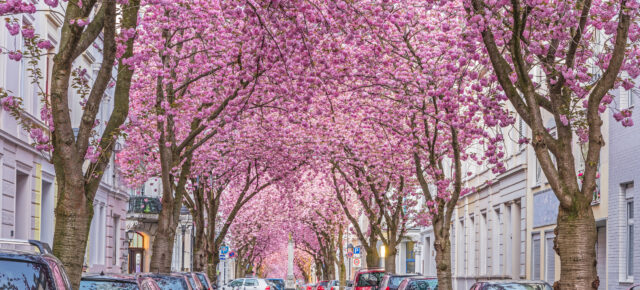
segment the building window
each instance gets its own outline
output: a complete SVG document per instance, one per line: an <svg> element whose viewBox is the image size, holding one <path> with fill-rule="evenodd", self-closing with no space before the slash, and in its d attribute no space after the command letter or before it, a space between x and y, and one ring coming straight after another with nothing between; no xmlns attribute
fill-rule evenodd
<svg viewBox="0 0 640 290"><path fill-rule="evenodd" d="M480 223L480 236L479 255L480 255L479 259L480 265L479 274L483 275L487 275L487 249L488 251L487 242L487 217L486 213L482 213Z"/></svg>
<svg viewBox="0 0 640 290"><path fill-rule="evenodd" d="M531 261L531 280L540 280L541 272L541 247L540 234L535 232L532 236Z"/></svg>
<svg viewBox="0 0 640 290"><path fill-rule="evenodd" d="M415 273L415 243L412 241L408 241L406 244L406 269L405 273Z"/></svg>
<svg viewBox="0 0 640 290"><path fill-rule="evenodd" d="M633 274L634 240L634 216L633 201L631 200L626 202L626 230L627 228L626 235L626 277L632 279Z"/></svg>
<svg viewBox="0 0 640 290"><path fill-rule="evenodd" d="M458 259L458 263L456 263L457 270L458 276L460 276L464 275L464 271L465 259L467 252L465 241L466 236L465 233L465 224L463 219L459 219L458 236L458 243L457 247Z"/></svg>
<svg viewBox="0 0 640 290"><path fill-rule="evenodd" d="M549 232L545 234L545 279L548 283L553 284L555 280L555 257L554 242L554 238L553 233Z"/></svg>
<svg viewBox="0 0 640 290"><path fill-rule="evenodd" d="M112 237L113 241L112 250L113 250L112 255L112 265L116 265L119 263L120 239L120 218L119 216L115 216L114 215L113 220L112 231L113 229Z"/></svg>
<svg viewBox="0 0 640 290"><path fill-rule="evenodd" d="M468 275L475 275L476 273L476 258L475 260L476 254L475 256L476 250L476 243L475 239L476 235L475 229L476 230L475 218L472 215L469 220L470 220L469 227L469 236L468 234L469 240L469 251L468 256L469 254L468 267Z"/></svg>
<svg viewBox="0 0 640 290"><path fill-rule="evenodd" d="M499 208L494 208L494 217L492 229L492 245L493 249L492 256L492 262L493 274L497 275L501 274L501 259L503 251L502 250L501 235L502 237L502 218L501 213Z"/></svg>

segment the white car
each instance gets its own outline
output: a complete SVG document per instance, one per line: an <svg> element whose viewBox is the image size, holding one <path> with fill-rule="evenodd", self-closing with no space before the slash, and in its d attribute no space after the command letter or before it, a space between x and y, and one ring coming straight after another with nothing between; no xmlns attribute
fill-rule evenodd
<svg viewBox="0 0 640 290"><path fill-rule="evenodd" d="M227 284L222 287L223 290L276 290L276 288L270 284L267 280L259 278L239 278L241 279L236 279Z"/></svg>

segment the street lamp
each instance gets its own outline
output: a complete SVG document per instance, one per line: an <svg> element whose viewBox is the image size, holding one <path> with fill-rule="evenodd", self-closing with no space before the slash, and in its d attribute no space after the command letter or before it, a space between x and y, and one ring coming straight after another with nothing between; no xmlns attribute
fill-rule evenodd
<svg viewBox="0 0 640 290"><path fill-rule="evenodd" d="M129 243L130 244L133 239L134 235L135 232L133 230L129 230L126 232L127 238L127 239Z"/></svg>
<svg viewBox="0 0 640 290"><path fill-rule="evenodd" d="M386 266L384 264L386 252L386 249L384 245L381 245L380 248L380 255L381 267L382 267Z"/></svg>

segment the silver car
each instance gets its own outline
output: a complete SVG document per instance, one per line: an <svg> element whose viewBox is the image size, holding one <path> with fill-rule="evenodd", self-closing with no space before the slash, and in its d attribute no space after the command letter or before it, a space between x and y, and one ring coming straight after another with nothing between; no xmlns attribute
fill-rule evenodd
<svg viewBox="0 0 640 290"><path fill-rule="evenodd" d="M269 283L266 279L256 278L239 278L241 279L236 279L223 286L221 290L276 290L276 288Z"/></svg>

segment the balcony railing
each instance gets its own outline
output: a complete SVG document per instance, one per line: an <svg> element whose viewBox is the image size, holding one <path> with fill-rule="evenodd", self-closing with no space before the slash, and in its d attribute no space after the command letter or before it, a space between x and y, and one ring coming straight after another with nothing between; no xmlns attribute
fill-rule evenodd
<svg viewBox="0 0 640 290"><path fill-rule="evenodd" d="M158 197L135 196L131 196L129 200L129 204L128 213L133 213L154 214L159 214L162 208L161 202Z"/></svg>

